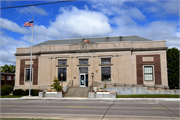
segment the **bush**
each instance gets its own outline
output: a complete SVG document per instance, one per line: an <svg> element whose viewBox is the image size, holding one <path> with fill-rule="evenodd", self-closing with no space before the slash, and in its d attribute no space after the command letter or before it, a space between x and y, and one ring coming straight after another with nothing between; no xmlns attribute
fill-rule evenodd
<svg viewBox="0 0 180 120"><path fill-rule="evenodd" d="M58 92L61 91L62 91L62 86L61 86L59 81L57 77L55 77L54 76L53 81L54 82L52 86L51 84L51 87L54 87L50 89L54 89L58 91Z"/></svg>
<svg viewBox="0 0 180 120"><path fill-rule="evenodd" d="M43 90L36 89L32 89L31 91L31 95L34 96L38 96L38 92L42 91Z"/></svg>
<svg viewBox="0 0 180 120"><path fill-rule="evenodd" d="M13 90L13 86L6 84L2 86L1 89L1 95L9 95L9 93Z"/></svg>
<svg viewBox="0 0 180 120"><path fill-rule="evenodd" d="M21 89L17 89L13 91L13 95L23 95L23 91L25 91Z"/></svg>
<svg viewBox="0 0 180 120"><path fill-rule="evenodd" d="M29 95L29 89L24 90L20 89L17 89L13 91L13 95L25 95L25 96ZM38 96L38 92L42 91L38 89L31 89L31 95L34 96Z"/></svg>
<svg viewBox="0 0 180 120"><path fill-rule="evenodd" d="M26 96L29 95L29 89L27 89L23 91L22 95Z"/></svg>

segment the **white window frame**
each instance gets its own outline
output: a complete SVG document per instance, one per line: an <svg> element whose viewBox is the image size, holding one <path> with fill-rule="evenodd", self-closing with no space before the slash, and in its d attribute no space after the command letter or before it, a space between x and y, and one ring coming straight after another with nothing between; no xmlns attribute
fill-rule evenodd
<svg viewBox="0 0 180 120"><path fill-rule="evenodd" d="M154 69L154 65L143 65L143 81L148 82L156 81L155 80L155 74ZM145 76L144 69L146 67L152 67L153 73L152 71L153 76L153 80L145 80Z"/></svg>
<svg viewBox="0 0 180 120"><path fill-rule="evenodd" d="M30 82L30 80L28 81L26 81L26 69L31 69L29 68L25 68L24 75L24 81L26 82ZM32 78L31 83L33 80L33 67L32 70L32 77L31 80Z"/></svg>

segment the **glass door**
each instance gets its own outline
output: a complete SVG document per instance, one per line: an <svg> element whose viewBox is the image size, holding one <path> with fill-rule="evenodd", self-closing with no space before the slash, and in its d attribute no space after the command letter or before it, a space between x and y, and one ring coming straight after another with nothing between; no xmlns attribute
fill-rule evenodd
<svg viewBox="0 0 180 120"><path fill-rule="evenodd" d="M86 85L86 74L84 73L80 73L80 87L85 87Z"/></svg>

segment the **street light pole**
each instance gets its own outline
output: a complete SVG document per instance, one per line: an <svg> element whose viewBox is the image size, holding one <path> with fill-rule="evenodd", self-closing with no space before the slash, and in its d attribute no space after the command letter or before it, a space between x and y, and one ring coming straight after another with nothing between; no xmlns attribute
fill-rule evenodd
<svg viewBox="0 0 180 120"><path fill-rule="evenodd" d="M92 79L92 93L93 91L93 81L94 73L91 73Z"/></svg>

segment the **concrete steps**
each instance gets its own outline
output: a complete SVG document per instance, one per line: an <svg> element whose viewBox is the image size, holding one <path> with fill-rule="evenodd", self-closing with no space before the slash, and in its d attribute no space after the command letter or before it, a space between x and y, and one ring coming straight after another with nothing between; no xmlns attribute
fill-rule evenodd
<svg viewBox="0 0 180 120"><path fill-rule="evenodd" d="M66 93L64 97L88 97L89 87L70 87Z"/></svg>

